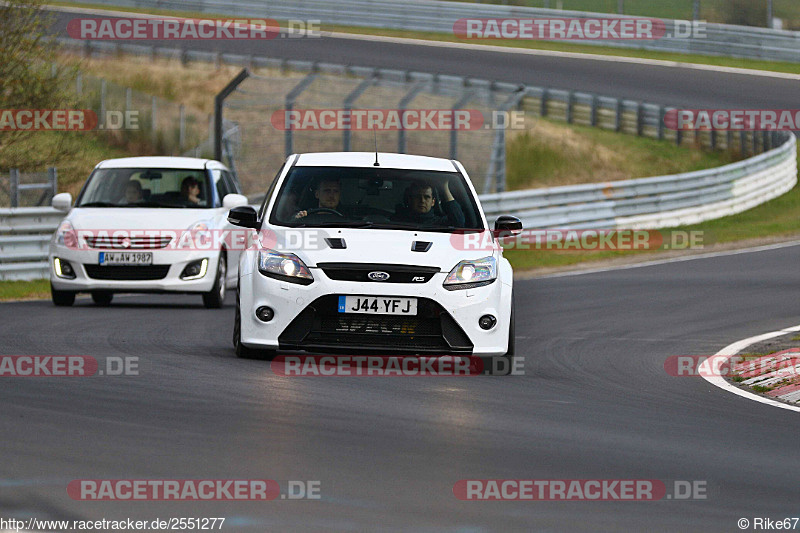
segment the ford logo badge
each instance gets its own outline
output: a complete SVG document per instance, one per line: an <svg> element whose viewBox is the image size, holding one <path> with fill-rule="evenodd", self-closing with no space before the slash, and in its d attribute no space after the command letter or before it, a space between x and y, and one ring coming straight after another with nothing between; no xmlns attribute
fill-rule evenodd
<svg viewBox="0 0 800 533"><path fill-rule="evenodd" d="M386 272L380 271L373 271L368 274L368 278L373 281L385 281L390 278L390 274Z"/></svg>

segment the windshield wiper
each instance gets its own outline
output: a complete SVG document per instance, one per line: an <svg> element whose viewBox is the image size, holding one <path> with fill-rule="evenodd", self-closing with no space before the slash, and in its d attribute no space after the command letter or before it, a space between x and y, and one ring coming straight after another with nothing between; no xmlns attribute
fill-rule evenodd
<svg viewBox="0 0 800 533"><path fill-rule="evenodd" d="M302 222L300 223L292 224L291 227L309 227L313 228L334 227L353 228L370 227L374 225L374 223L370 221L345 221L343 222L331 222L309 223Z"/></svg>
<svg viewBox="0 0 800 533"><path fill-rule="evenodd" d="M137 203L124 206L127 207L153 207L176 208L186 208L187 206L181 204L167 203L163 203L151 201L145 201Z"/></svg>
<svg viewBox="0 0 800 533"><path fill-rule="evenodd" d="M96 201L98 202L93 202L83 203L76 207L118 207L118 205L113 203L108 202L104 202Z"/></svg>

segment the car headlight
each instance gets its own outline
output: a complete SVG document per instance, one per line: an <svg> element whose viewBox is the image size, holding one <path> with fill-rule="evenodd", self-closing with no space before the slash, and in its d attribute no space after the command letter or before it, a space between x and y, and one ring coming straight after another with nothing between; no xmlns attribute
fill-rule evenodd
<svg viewBox="0 0 800 533"><path fill-rule="evenodd" d="M213 242L212 234L207 223L202 221L193 224L188 228L182 240L187 243L193 243L194 248L204 250L211 249Z"/></svg>
<svg viewBox="0 0 800 533"><path fill-rule="evenodd" d="M78 238L73 226L68 220L63 220L56 231L54 238L55 244L68 247L73 249L78 247Z"/></svg>
<svg viewBox="0 0 800 533"><path fill-rule="evenodd" d="M313 282L313 277L307 267L300 258L294 254L288 253L282 253L269 249L259 251L258 264L259 271L265 276L286 281L307 285Z"/></svg>
<svg viewBox="0 0 800 533"><path fill-rule="evenodd" d="M452 269L443 284L444 288L448 290L456 290L472 288L487 285L495 281L497 274L496 260L492 255L478 260L466 260L459 263Z"/></svg>

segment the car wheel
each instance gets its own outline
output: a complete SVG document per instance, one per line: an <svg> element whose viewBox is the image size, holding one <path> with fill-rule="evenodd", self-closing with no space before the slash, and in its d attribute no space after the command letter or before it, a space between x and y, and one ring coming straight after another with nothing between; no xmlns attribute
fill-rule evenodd
<svg viewBox="0 0 800 533"><path fill-rule="evenodd" d="M71 306L74 304L76 293L71 291L62 291L54 289L51 283L51 295L52 301L55 306Z"/></svg>
<svg viewBox="0 0 800 533"><path fill-rule="evenodd" d="M504 356L496 357L481 357L483 365L483 372L487 375L497 375L501 376L510 375L512 371L514 363L515 347L515 323L514 302L512 297L512 304L511 308L507 351Z"/></svg>
<svg viewBox="0 0 800 533"><path fill-rule="evenodd" d="M277 354L277 350L266 350L249 348L241 343L241 314L238 289L237 293L235 313L234 329L233 336L233 343L237 357L245 359L272 360Z"/></svg>
<svg viewBox="0 0 800 533"><path fill-rule="evenodd" d="M101 306L109 306L113 298L113 293L106 291L93 291L91 294L92 299L96 305Z"/></svg>
<svg viewBox="0 0 800 533"><path fill-rule="evenodd" d="M221 308L224 301L226 292L225 283L227 272L227 265L226 256L223 252L219 258L215 281L214 284L209 292L203 294L203 302L206 308Z"/></svg>

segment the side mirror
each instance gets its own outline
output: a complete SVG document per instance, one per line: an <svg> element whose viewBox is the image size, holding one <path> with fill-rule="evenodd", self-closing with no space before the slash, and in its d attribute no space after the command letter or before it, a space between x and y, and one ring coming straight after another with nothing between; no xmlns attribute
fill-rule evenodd
<svg viewBox="0 0 800 533"><path fill-rule="evenodd" d="M508 215L502 215L496 219L494 227L494 234L499 237L515 236L521 233L523 226L522 222L516 217Z"/></svg>
<svg viewBox="0 0 800 533"><path fill-rule="evenodd" d="M60 193L53 196L52 201L52 207L58 210L63 212L67 212L71 209L72 203L72 197L70 193Z"/></svg>
<svg viewBox="0 0 800 533"><path fill-rule="evenodd" d="M246 228L258 229L260 225L257 219L257 212L252 206L246 205L232 208L229 213L227 219L233 225Z"/></svg>
<svg viewBox="0 0 800 533"><path fill-rule="evenodd" d="M236 207L244 206L248 205L248 200L245 196L238 194L227 194L222 201L223 207L227 209L232 209Z"/></svg>

